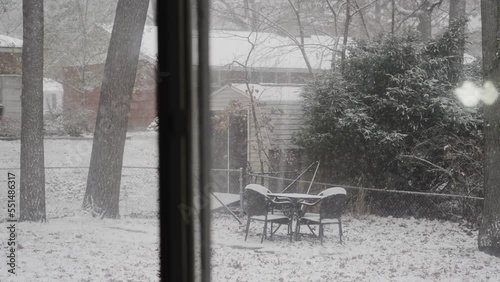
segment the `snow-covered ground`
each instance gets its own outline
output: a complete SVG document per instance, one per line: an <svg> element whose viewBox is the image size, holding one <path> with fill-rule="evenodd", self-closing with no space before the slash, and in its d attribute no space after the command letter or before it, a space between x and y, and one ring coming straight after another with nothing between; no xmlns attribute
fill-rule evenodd
<svg viewBox="0 0 500 282"><path fill-rule="evenodd" d="M244 242L246 218L241 226L228 214L215 214L212 223L212 281L385 281L500 281L500 259L482 253L477 250L477 231L472 231L456 223L416 219L387 218L374 216L355 217L348 215L343 219L344 241L341 245L338 236L338 227L334 225L326 227L324 245L320 245L319 239L309 236L302 236L299 241L290 242L286 236L286 228L282 227L272 239L260 243L260 236L263 226L260 222L251 222L248 240ZM300 232L306 232L307 228L302 228Z"/></svg>
<svg viewBox="0 0 500 282"><path fill-rule="evenodd" d="M371 216L359 217L347 215L344 220L344 244L339 244L337 226L327 227L323 247L314 237L304 236L298 242L289 242L283 227L273 239L260 244L261 223L252 223L248 240L244 242L244 221L242 226L228 214L213 213L211 245L212 281L500 281L500 260L477 251L477 231L472 231L456 223L415 219L402 219ZM6 262L6 241L8 237L6 217L6 171L14 173L19 181L19 171L15 169L0 170L0 205L0 241L2 245L0 264L0 281L158 281L157 273L159 268L159 240L157 210L158 177L155 169L124 168L123 172L120 208L122 218L118 220L102 220L93 218L81 210L88 169L73 169L68 166L89 166L92 140L69 140L45 139L45 162L47 167L65 167L46 170L47 223L17 223L17 277L8 276ZM130 133L125 147L124 166L156 167L159 160L155 132ZM19 153L20 145L18 141L0 141L0 168L19 168Z"/></svg>
<svg viewBox="0 0 500 282"><path fill-rule="evenodd" d="M120 203L121 220L102 220L94 218L81 210L88 168L68 168L73 166L84 167L89 166L92 147L92 140L45 139L45 167L60 167L46 170L46 203L48 223L44 224L36 223L17 223L17 248L16 267L17 277L8 274L6 241L9 236L5 219L7 215L7 172L14 173L19 184L19 168L20 141L0 141L0 167L10 169L0 171L0 200L0 241L2 245L0 264L0 281L158 281L159 259L159 221L157 217L158 181L157 170L153 168L158 166L157 134L152 132L129 133L124 155L124 166L137 167L149 167L148 169L124 168L121 184Z"/></svg>

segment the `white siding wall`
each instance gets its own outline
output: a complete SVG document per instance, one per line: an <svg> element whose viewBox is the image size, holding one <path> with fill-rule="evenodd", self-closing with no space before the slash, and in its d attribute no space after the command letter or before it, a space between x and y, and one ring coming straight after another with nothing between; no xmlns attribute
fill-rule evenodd
<svg viewBox="0 0 500 282"><path fill-rule="evenodd" d="M4 113L3 118L6 119L21 121L21 101L20 99L22 86L21 81L21 77L16 75L0 75L0 86L1 102L4 106Z"/></svg>
<svg viewBox="0 0 500 282"><path fill-rule="evenodd" d="M248 154L247 159L254 173L261 173L261 158L264 164L264 171L268 173L269 169L267 156L269 156L269 150L273 147L278 147L282 149L296 148L291 142L292 135L299 130L302 123L302 101L266 101L260 106L256 106L256 115L258 120L261 120L264 115L271 119L271 124L275 127L272 132L262 127L264 125L260 123L264 149L259 159L259 146L255 134L255 125L253 115L251 111L251 105L250 98L239 90L228 86L226 86L212 94L210 102L210 110L224 110L232 100L239 100L248 110ZM283 114L276 114L272 108L282 109Z"/></svg>

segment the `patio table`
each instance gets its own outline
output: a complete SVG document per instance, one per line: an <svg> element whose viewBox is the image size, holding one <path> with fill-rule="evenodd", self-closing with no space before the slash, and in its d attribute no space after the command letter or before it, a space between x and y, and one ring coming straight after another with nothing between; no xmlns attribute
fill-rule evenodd
<svg viewBox="0 0 500 282"><path fill-rule="evenodd" d="M318 200L322 199L322 196L314 195L299 193L270 193L265 195L277 198L287 199L290 200L292 208L289 217L290 215L290 219L293 223L294 218L294 216L297 221L302 216L301 209L301 202L305 200L305 201L310 200ZM293 235L293 239L297 241L297 223L296 225L296 230Z"/></svg>

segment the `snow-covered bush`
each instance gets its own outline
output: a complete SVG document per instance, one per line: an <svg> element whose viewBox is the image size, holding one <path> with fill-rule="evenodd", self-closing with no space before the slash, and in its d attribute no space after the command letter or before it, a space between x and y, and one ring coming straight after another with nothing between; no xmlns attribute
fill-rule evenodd
<svg viewBox="0 0 500 282"><path fill-rule="evenodd" d="M71 136L78 137L85 133L92 133L94 129L95 125L95 120L96 116L94 111L87 109L80 108L78 109L66 110L62 116L62 122L65 133Z"/></svg>
<svg viewBox="0 0 500 282"><path fill-rule="evenodd" d="M454 32L447 32L427 43L421 42L418 36L410 34L402 36L388 36L370 41L362 41L350 50L350 56L346 59L344 72L331 72L318 76L315 82L307 86L304 92L305 127L296 137L297 144L304 148L311 160L321 160L322 179L354 185L401 190L433 192L481 196L483 150L481 144L483 139L481 111L477 109L466 109L453 95L453 90L457 85L450 83L450 73L459 71L451 66ZM477 80L479 68L469 67L453 75L462 79ZM410 208L411 203L405 203L401 208ZM371 197L374 206L379 199ZM380 206L389 205L380 202Z"/></svg>
<svg viewBox="0 0 500 282"><path fill-rule="evenodd" d="M158 131L158 117L156 117L153 122L151 122L147 128L147 131Z"/></svg>
<svg viewBox="0 0 500 282"><path fill-rule="evenodd" d="M11 119L7 118L3 117L5 118L0 119L0 137L19 137L21 132L21 121L19 120Z"/></svg>

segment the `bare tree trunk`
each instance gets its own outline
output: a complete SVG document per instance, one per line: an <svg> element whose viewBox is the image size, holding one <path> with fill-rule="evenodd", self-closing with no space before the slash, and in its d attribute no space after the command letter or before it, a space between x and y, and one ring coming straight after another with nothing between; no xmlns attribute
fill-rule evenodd
<svg viewBox="0 0 500 282"><path fill-rule="evenodd" d="M377 1L375 4L375 12L374 10L375 16L375 22L377 23L378 27L382 29L381 16L382 16L381 9L381 5L380 1Z"/></svg>
<svg viewBox="0 0 500 282"><path fill-rule="evenodd" d="M35 0L23 0L23 24L22 82L23 86L21 98L22 108L21 141L21 164L20 187L20 221L46 221L45 188L43 130L43 41L44 30L43 1Z"/></svg>
<svg viewBox="0 0 500 282"><path fill-rule="evenodd" d="M462 70L464 54L465 46L465 30L467 18L466 15L466 0L455 0L450 2L449 13L449 27L452 29L456 29L457 39L457 44L456 48L453 53L454 57L452 59L452 71L449 72L449 76L450 82L455 84L459 82L460 74Z"/></svg>
<svg viewBox="0 0 500 282"><path fill-rule="evenodd" d="M484 113L485 135L485 168L484 191L485 189L483 216L479 231L478 242L479 250L493 255L500 256L500 174L498 171L500 168L500 103L498 99L494 104L489 106L485 105ZM482 38L483 68L486 78L492 81L498 89L500 79L500 67L499 63L500 55L500 3L496 0L483 0L481 3L482 25Z"/></svg>
<svg viewBox="0 0 500 282"><path fill-rule="evenodd" d="M420 33L423 41L428 40L433 37L432 36L432 11L427 5L423 5L422 9L422 13L420 13L418 17L419 21L418 26L417 24L417 29Z"/></svg>
<svg viewBox="0 0 500 282"><path fill-rule="evenodd" d="M443 0L422 0L419 5L417 9L413 10L413 11L402 8L404 7L399 6L397 1L393 1L393 7L400 13L406 16L406 19L401 22L400 24L409 18L418 18L419 24L418 22L417 29L421 35L422 40L429 40L432 36L432 14L435 8L440 6Z"/></svg>
<svg viewBox="0 0 500 282"><path fill-rule="evenodd" d="M341 73L343 73L345 65L345 61L346 55L349 30L350 20L351 22L350 5L350 0L346 0L346 7L344 28L343 35L343 43L341 57L341 61L340 65L341 65L340 69Z"/></svg>
<svg viewBox="0 0 500 282"><path fill-rule="evenodd" d="M393 34L394 36L395 28L395 0L392 0L391 11L391 34Z"/></svg>
<svg viewBox="0 0 500 282"><path fill-rule="evenodd" d="M288 0L289 3L296 17L300 35L300 44L298 44L299 49L301 52L304 59L306 65L310 74L314 77L314 73L311 65L309 61L309 59L305 50L304 35L303 25L301 20L300 11L300 1L298 1L298 4L296 8L291 1L292 0Z"/></svg>
<svg viewBox="0 0 500 282"><path fill-rule="evenodd" d="M96 124L89 172L83 206L101 217L114 218L119 218L119 199L123 154L127 129L129 109L135 81L141 43L148 7L148 0L119 0L105 66Z"/></svg>

